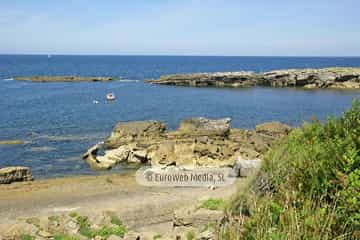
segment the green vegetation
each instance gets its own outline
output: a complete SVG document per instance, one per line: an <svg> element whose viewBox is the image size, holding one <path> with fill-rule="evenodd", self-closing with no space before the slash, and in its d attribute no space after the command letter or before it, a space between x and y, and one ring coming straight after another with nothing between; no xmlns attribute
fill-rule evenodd
<svg viewBox="0 0 360 240"><path fill-rule="evenodd" d="M49 216L48 219L49 221L54 222L58 222L60 218L58 217L60 216Z"/></svg>
<svg viewBox="0 0 360 240"><path fill-rule="evenodd" d="M76 218L80 215L76 212L71 212L70 211L69 216L73 218Z"/></svg>
<svg viewBox="0 0 360 240"><path fill-rule="evenodd" d="M24 234L20 236L20 240L35 240L35 237L32 236L28 234Z"/></svg>
<svg viewBox="0 0 360 240"><path fill-rule="evenodd" d="M153 240L157 240L162 238L162 235L161 234L157 234L153 236Z"/></svg>
<svg viewBox="0 0 360 240"><path fill-rule="evenodd" d="M77 216L76 220L79 226L79 233L84 236L90 238L92 238L96 236L100 236L106 238L112 235L116 235L122 237L124 236L127 231L126 227L122 225L122 223L120 219L116 217L112 217L111 222L117 226L103 226L99 229L92 229L89 222L88 217L84 216Z"/></svg>
<svg viewBox="0 0 360 240"><path fill-rule="evenodd" d="M331 118L324 124L314 121L310 124L306 124L300 129L292 131L288 137L268 152L264 160L261 173L251 184L246 192L240 192L232 202L228 209L233 219L241 219L237 223L223 229L219 233L223 239L360 239L360 101L354 101L352 108L339 119Z"/></svg>
<svg viewBox="0 0 360 240"><path fill-rule="evenodd" d="M123 224L119 217L115 215L111 215L111 223L115 225L122 226Z"/></svg>
<svg viewBox="0 0 360 240"><path fill-rule="evenodd" d="M53 239L56 240L79 240L79 238L64 234L58 234L56 235L55 235Z"/></svg>
<svg viewBox="0 0 360 240"><path fill-rule="evenodd" d="M226 204L225 200L223 199L210 198L207 200L202 202L199 207L211 210L223 210L225 208Z"/></svg>
<svg viewBox="0 0 360 240"><path fill-rule="evenodd" d="M195 232L193 231L189 231L188 233L187 231L186 238L187 240L191 240L195 239Z"/></svg>
<svg viewBox="0 0 360 240"><path fill-rule="evenodd" d="M215 230L217 226L216 225L216 224L212 222L213 223L209 223L204 226L201 230L201 232L204 232L210 230Z"/></svg>

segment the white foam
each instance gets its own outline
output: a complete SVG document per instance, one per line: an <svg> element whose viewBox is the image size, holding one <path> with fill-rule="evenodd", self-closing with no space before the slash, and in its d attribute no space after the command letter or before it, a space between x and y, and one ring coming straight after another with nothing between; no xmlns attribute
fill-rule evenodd
<svg viewBox="0 0 360 240"><path fill-rule="evenodd" d="M6 81L13 81L15 79L11 78L6 78L2 80Z"/></svg>
<svg viewBox="0 0 360 240"><path fill-rule="evenodd" d="M121 82L139 82L139 80L123 79L117 81Z"/></svg>

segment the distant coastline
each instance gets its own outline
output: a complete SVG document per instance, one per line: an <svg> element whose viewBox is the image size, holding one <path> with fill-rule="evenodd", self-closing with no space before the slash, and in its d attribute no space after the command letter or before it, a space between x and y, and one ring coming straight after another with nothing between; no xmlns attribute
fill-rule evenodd
<svg viewBox="0 0 360 240"><path fill-rule="evenodd" d="M360 68L344 67L331 67L333 68L305 69L274 70L269 72L257 73L251 71L229 72L203 73L180 74L164 75L156 80L147 80L146 82L150 83L166 85L201 87L226 87L233 88L258 86L281 87L301 87L307 89L329 88L338 89L360 89Z"/></svg>

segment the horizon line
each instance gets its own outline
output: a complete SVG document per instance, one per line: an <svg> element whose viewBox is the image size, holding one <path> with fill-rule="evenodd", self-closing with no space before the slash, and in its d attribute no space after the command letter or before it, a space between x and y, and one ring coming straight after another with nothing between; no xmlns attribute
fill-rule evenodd
<svg viewBox="0 0 360 240"><path fill-rule="evenodd" d="M156 56L163 57L275 57L284 58L289 57L296 58L360 58L360 55L323 55L201 55L193 54L195 55L185 54L101 54L79 53L62 53L58 54L54 53L0 53L0 56L18 55L19 56L49 56L47 55L56 56L124 56L129 57L133 56L144 57L158 57Z"/></svg>

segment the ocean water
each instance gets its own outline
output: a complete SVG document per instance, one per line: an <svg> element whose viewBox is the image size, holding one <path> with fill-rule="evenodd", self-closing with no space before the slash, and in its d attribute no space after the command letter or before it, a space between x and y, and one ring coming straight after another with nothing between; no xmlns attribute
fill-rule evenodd
<svg viewBox="0 0 360 240"><path fill-rule="evenodd" d="M259 123L276 120L294 126L299 126L313 116L323 121L330 115L337 116L351 106L352 99L360 97L360 91L318 90L311 91L287 88L282 89L266 88L232 89L196 88L161 86L143 83L144 79L158 78L161 74L200 72L231 71L247 70L258 71L293 68L344 66L360 67L360 58L252 57L199 57L145 56L53 56L49 58L44 55L0 55L0 140L11 139L22 139L27 143L23 145L0 145L0 167L19 165L31 167L34 177L39 178L86 174L104 174L90 169L80 156L92 145L102 140L108 135L115 124L120 121L152 120L160 120L166 123L169 129L175 129L181 120L188 117L202 116L212 118L232 117L232 127L245 128L252 128ZM127 81L116 81L105 83L37 83L14 81L13 77L31 75L68 75L121 77ZM109 92L114 92L117 97L115 102L107 103L104 96ZM127 166L119 166L112 171L125 171ZM94 104L93 100L98 100L100 104Z"/></svg>

